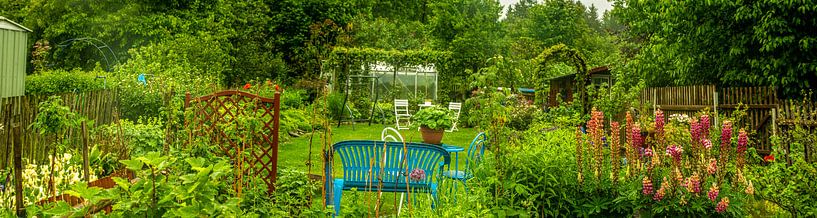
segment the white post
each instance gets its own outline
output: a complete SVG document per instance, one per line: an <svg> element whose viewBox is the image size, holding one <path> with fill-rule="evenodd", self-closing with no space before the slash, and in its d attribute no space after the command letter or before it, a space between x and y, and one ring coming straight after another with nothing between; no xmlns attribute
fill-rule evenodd
<svg viewBox="0 0 817 218"><path fill-rule="evenodd" d="M653 89L653 116L656 112L656 111L657 105L656 107L657 99L657 88L655 89Z"/></svg>
<svg viewBox="0 0 817 218"><path fill-rule="evenodd" d="M771 111L772 119L772 128L773 136L776 136L776 121L777 113L775 108L774 107Z"/></svg>
<svg viewBox="0 0 817 218"><path fill-rule="evenodd" d="M714 93L713 102L713 106L715 122L715 126L719 125L718 114L718 92L712 92Z"/></svg>

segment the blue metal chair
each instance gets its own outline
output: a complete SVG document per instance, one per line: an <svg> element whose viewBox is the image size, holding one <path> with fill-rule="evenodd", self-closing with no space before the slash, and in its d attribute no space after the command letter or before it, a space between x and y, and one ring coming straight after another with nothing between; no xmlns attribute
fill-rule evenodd
<svg viewBox="0 0 817 218"><path fill-rule="evenodd" d="M331 194L327 193L326 202L334 204L335 215L340 214L341 204L342 191L355 188L359 191L381 192L399 192L430 193L436 203L438 182L441 178L440 173L445 165L450 164L450 154L440 147L428 144L378 141L366 140L341 141L333 145L334 154L339 156L342 164L343 179L326 179L334 184L326 184L326 187L332 187ZM416 168L425 172L425 178L417 181L407 179L408 173ZM331 176L331 170L329 170L327 175Z"/></svg>
<svg viewBox="0 0 817 218"><path fill-rule="evenodd" d="M466 181L474 177L473 173L473 169L481 160L485 150L488 146L488 138L485 132L480 132L472 141L467 151L468 155L466 159L466 168L463 170L448 170L443 172L442 176L447 178L456 180L463 183L463 184L467 193L467 188Z"/></svg>

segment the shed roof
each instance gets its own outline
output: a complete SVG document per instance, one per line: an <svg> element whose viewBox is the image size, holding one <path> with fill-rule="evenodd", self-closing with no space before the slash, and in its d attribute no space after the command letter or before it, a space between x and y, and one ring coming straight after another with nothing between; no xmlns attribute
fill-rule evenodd
<svg viewBox="0 0 817 218"><path fill-rule="evenodd" d="M32 32L31 30L23 26L4 17L0 16L0 29L24 32Z"/></svg>
<svg viewBox="0 0 817 218"><path fill-rule="evenodd" d="M608 67L606 66L598 66L588 70L588 74L591 75L610 75L610 71ZM568 77L573 76L575 77L576 73L571 73L573 74L568 74L551 78L549 80L561 79L564 78Z"/></svg>

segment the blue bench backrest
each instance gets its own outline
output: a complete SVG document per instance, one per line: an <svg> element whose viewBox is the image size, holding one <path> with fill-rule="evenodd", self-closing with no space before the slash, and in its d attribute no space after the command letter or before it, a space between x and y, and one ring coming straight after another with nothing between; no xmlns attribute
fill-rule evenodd
<svg viewBox="0 0 817 218"><path fill-rule="evenodd" d="M382 175L383 183L405 184L406 176L415 169L421 169L425 171L425 179L418 181L410 181L410 184L425 185L431 184L435 176L439 175L442 165L450 163L450 156L442 147L430 144L414 143L391 142L367 140L340 141L333 146L335 154L339 156L342 163L344 185L358 187L370 183L377 185L377 178ZM405 160L405 164L401 164L401 160ZM380 162L385 158L384 164ZM405 147L406 154L403 153Z"/></svg>

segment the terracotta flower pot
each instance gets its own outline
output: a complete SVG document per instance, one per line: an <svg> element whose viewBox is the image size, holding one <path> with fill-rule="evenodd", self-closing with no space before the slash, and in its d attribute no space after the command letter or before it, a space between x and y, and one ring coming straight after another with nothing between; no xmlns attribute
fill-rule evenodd
<svg viewBox="0 0 817 218"><path fill-rule="evenodd" d="M424 126L420 128L421 133L424 143L431 144L440 144L446 130L442 129L436 130L428 128Z"/></svg>

